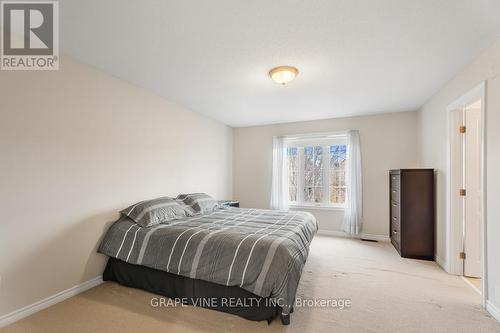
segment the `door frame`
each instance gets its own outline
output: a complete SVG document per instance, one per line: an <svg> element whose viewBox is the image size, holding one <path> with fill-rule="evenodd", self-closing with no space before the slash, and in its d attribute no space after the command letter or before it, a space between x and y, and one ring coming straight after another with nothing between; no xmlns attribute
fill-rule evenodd
<svg viewBox="0 0 500 333"><path fill-rule="evenodd" d="M485 148L486 92L486 82L484 81L478 85L452 103L447 108L447 179L446 202L446 257L445 269L448 273L458 275L463 275L463 262L458 255L463 246L463 234L462 229L453 224L451 218L451 211L452 201L457 197L453 194L451 174L452 169L451 156L452 150L451 148L452 136L457 129L452 127L452 123L451 112L458 109L463 108L467 105L480 99L481 103L481 145L480 149L481 161L481 214L482 216L480 237L481 245L482 272L481 281L481 303L485 307L487 296L487 272L486 215L486 198L485 194L486 182L486 172L485 168L486 162Z"/></svg>

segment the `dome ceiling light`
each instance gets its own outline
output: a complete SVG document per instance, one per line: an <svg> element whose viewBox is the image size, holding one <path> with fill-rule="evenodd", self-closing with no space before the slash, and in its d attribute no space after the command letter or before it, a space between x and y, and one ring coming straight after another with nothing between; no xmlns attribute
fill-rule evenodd
<svg viewBox="0 0 500 333"><path fill-rule="evenodd" d="M269 71L269 75L273 81L274 81L279 84L284 85L288 84L289 83L295 79L299 72L298 69L292 66L280 66L274 68Z"/></svg>

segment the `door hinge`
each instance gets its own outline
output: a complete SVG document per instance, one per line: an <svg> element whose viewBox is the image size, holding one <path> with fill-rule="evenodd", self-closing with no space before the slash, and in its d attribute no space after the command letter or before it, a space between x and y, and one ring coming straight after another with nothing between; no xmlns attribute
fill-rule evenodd
<svg viewBox="0 0 500 333"><path fill-rule="evenodd" d="M462 196L466 196L466 189L460 189L459 193L461 197Z"/></svg>
<svg viewBox="0 0 500 333"><path fill-rule="evenodd" d="M466 133L466 126L460 126L459 129L459 133Z"/></svg>
<svg viewBox="0 0 500 333"><path fill-rule="evenodd" d="M466 259L466 255L465 252L460 252L459 255L460 259Z"/></svg>

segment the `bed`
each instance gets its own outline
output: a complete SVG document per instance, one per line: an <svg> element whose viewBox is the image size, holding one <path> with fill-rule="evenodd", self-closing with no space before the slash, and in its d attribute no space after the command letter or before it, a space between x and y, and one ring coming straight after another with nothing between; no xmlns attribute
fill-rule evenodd
<svg viewBox="0 0 500 333"><path fill-rule="evenodd" d="M145 228L140 226L124 215L108 229L98 251L110 257L103 276L104 280L112 280L128 286L147 290L167 297L188 299L187 303L196 304L193 299L211 297L221 301L206 307L235 314L251 320L272 320L277 314L285 325L289 323L301 274L308 255L309 245L317 230L316 219L309 213L226 207L207 214L183 218ZM238 298L244 301L234 307L222 302L223 298ZM252 300L251 307L245 300Z"/></svg>

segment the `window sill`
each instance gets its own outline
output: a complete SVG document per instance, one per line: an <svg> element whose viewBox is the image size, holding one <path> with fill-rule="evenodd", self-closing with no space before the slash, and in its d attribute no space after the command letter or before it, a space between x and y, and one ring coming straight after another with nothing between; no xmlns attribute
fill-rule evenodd
<svg viewBox="0 0 500 333"><path fill-rule="evenodd" d="M339 206L315 205L306 205L294 204L290 204L289 207L293 209L309 209L320 210L339 211L343 211L345 210L344 206Z"/></svg>

